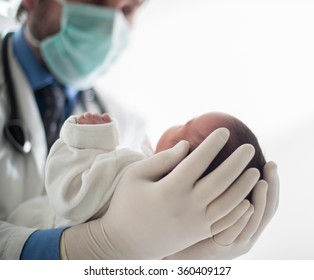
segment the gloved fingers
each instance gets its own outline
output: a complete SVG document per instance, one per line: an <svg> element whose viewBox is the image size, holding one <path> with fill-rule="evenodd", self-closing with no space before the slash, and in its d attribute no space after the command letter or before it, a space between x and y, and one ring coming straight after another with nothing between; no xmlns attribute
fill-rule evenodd
<svg viewBox="0 0 314 280"><path fill-rule="evenodd" d="M178 186L183 184L190 188L194 186L196 181L198 180L216 156L226 143L230 135L229 131L225 128L219 128L210 134L195 150L178 165L168 177L170 180L170 177L177 182Z"/></svg>
<svg viewBox="0 0 314 280"><path fill-rule="evenodd" d="M266 204L264 214L261 222L257 231L251 239L256 240L270 221L274 215L278 207L279 195L279 181L276 164L273 162L269 162L265 165L264 170L264 177L267 183L268 183L267 196Z"/></svg>
<svg viewBox="0 0 314 280"><path fill-rule="evenodd" d="M260 175L259 171L255 168L250 168L243 173L224 193L212 202L208 204L206 212L207 219L212 222L215 222L225 216L235 208L250 192L256 184L258 180Z"/></svg>
<svg viewBox="0 0 314 280"><path fill-rule="evenodd" d="M264 180L260 180L256 185L254 188L252 195L252 203L254 207L254 213L251 218L249 222L238 238L237 241L242 242L246 242L251 239L258 229L262 220L264 214L266 203L268 185L267 184Z"/></svg>
<svg viewBox="0 0 314 280"><path fill-rule="evenodd" d="M232 244L247 225L254 211L254 206L250 205L249 209L245 212L243 216L233 225L224 231L221 232L213 236L213 241L217 244L221 246L228 246Z"/></svg>
<svg viewBox="0 0 314 280"><path fill-rule="evenodd" d="M277 165L273 162L268 162L264 167L264 178L268 185L269 186L267 196L267 206L265 210L265 216L269 216L271 218L275 213L278 207L279 201L279 179L277 169Z"/></svg>
<svg viewBox="0 0 314 280"><path fill-rule="evenodd" d="M250 203L247 199L245 199L228 214L224 217L216 222L212 225L211 230L212 234L215 235L225 230L235 224L244 214L249 208L251 204Z"/></svg>
<svg viewBox="0 0 314 280"><path fill-rule="evenodd" d="M161 152L156 154L149 158L142 161L140 161L133 165L132 173L136 176L141 176L142 178L146 178L152 181L156 181L162 178L166 174L170 172L185 158L188 153L189 149L189 143L183 140L170 149Z"/></svg>
<svg viewBox="0 0 314 280"><path fill-rule="evenodd" d="M194 189L194 192L200 202L206 205L218 197L238 178L252 158L254 156L255 150L253 146L249 144L244 144L237 149L219 166L212 172L197 182L197 183Z"/></svg>

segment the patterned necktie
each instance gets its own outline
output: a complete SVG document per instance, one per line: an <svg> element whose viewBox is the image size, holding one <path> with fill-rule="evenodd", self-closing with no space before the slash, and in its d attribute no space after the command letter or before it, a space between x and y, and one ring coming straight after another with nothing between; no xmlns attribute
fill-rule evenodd
<svg viewBox="0 0 314 280"><path fill-rule="evenodd" d="M44 126L46 135L47 145L48 151L49 151L54 142L58 139L60 130L62 125L65 120L65 105L66 99L64 89L58 84L54 83L43 88L35 92L35 96L40 109L40 111Z"/></svg>

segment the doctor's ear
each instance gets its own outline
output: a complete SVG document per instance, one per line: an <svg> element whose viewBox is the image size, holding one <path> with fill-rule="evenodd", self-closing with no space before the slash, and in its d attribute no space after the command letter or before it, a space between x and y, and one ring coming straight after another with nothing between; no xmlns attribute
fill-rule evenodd
<svg viewBox="0 0 314 280"><path fill-rule="evenodd" d="M19 5L16 12L16 18L18 22L22 22L21 23L26 21L29 13L33 12L39 4L39 3L47 1L48 0L22 0Z"/></svg>
<svg viewBox="0 0 314 280"><path fill-rule="evenodd" d="M33 11L37 6L40 1L44 1L42 0L22 0L22 3L21 4L26 11L29 12Z"/></svg>

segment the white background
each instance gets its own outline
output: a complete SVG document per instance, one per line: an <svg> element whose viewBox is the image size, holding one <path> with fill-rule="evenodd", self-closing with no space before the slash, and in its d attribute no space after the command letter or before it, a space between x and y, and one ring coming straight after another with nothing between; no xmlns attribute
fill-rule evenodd
<svg viewBox="0 0 314 280"><path fill-rule="evenodd" d="M174 124L183 123L190 118L211 110L223 111L233 114L246 122L258 137L268 160L277 161L281 184L280 205L276 216L256 245L243 259L314 259L314 184L313 180L314 160L314 107L313 103L314 81L314 1L296 0L250 0L246 1L230 0L151 0L142 10L136 23L132 46L119 63L102 83L119 98L145 117L149 125L149 133L154 145L165 128Z"/></svg>
<svg viewBox="0 0 314 280"><path fill-rule="evenodd" d="M313 103L314 79L314 1L298 0L250 0L246 1L230 0L149 0L140 12L135 24L130 48L125 53L109 74L100 81L104 88L115 95L117 99L129 106L146 120L151 141L155 144L162 132L171 125L185 122L190 118L211 110L228 112L243 120L256 134L268 160L275 160L278 165L281 185L280 204L277 214L254 248L241 259L314 259L314 185L313 181L314 139L314 107Z"/></svg>

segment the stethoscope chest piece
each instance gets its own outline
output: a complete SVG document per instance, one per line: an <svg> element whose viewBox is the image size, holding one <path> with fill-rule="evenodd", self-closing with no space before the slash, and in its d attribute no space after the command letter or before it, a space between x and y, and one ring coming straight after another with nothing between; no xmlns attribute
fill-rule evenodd
<svg viewBox="0 0 314 280"><path fill-rule="evenodd" d="M6 124L4 130L4 132L6 136L12 145L20 152L24 154L28 154L31 150L32 145L30 140L30 136L26 127L24 123L18 119L10 119Z"/></svg>

